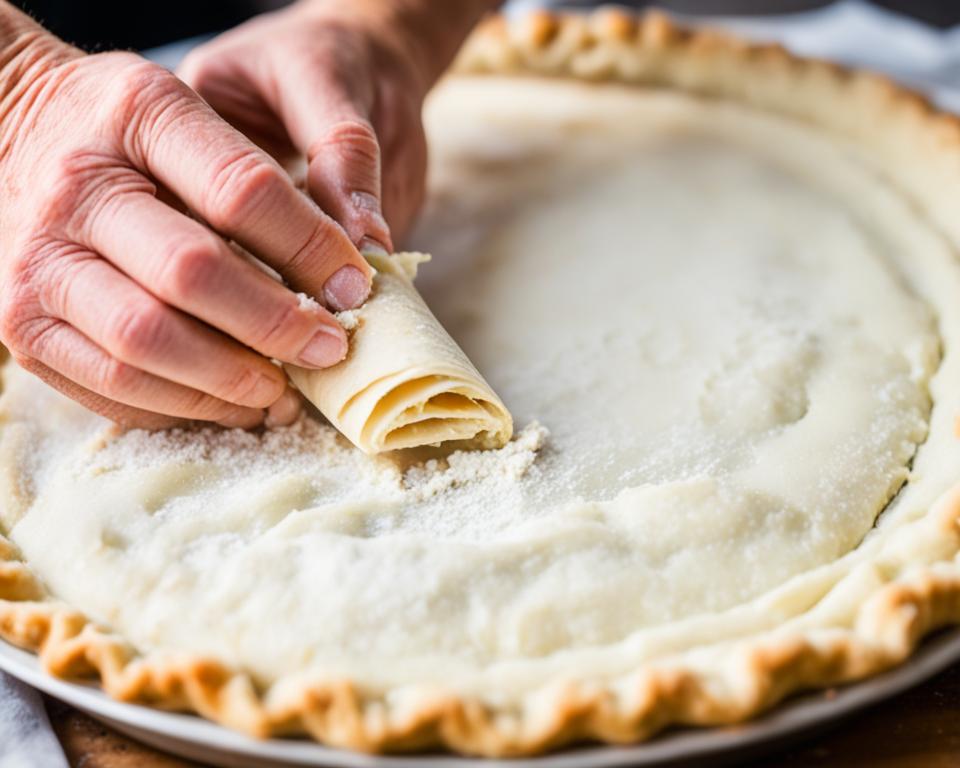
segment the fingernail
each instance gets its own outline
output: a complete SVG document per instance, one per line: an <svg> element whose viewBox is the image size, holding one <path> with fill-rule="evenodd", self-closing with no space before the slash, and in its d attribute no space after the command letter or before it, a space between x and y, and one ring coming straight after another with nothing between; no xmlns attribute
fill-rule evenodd
<svg viewBox="0 0 960 768"><path fill-rule="evenodd" d="M376 256L385 257L389 256L389 252L382 244L370 237L363 237L358 246L358 250L365 256Z"/></svg>
<svg viewBox="0 0 960 768"><path fill-rule="evenodd" d="M231 428L250 429L260 425L263 422L264 414L263 410L251 409L238 409L223 419L218 420L218 424L227 428Z"/></svg>
<svg viewBox="0 0 960 768"><path fill-rule="evenodd" d="M357 307L365 301L370 291L370 283L368 279L360 270L353 266L347 265L335 272L326 282L324 286L324 297L328 307L336 311L343 311Z"/></svg>
<svg viewBox="0 0 960 768"><path fill-rule="evenodd" d="M293 423L300 414L302 407L300 395L294 390L288 387L280 398L269 407L265 420L265 425L269 428L287 426Z"/></svg>
<svg viewBox="0 0 960 768"><path fill-rule="evenodd" d="M367 231L372 231L372 235L378 240L385 243L390 240L390 227L383 215L380 200L372 194L364 192L353 192L350 197L355 207L360 213L365 222Z"/></svg>
<svg viewBox="0 0 960 768"><path fill-rule="evenodd" d="M305 367L322 368L331 366L339 362L347 355L347 341L342 330L337 331L327 326L322 326L303 349L299 356L299 360Z"/></svg>
<svg viewBox="0 0 960 768"><path fill-rule="evenodd" d="M351 193L351 200L356 208L365 214L372 222L376 226L387 232L389 228L387 222L383 216L380 201L376 196L366 192L357 192Z"/></svg>

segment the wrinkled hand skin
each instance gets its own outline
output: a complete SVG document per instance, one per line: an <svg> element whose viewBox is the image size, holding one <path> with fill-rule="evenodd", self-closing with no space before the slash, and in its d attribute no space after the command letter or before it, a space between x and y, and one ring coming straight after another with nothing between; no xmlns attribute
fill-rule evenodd
<svg viewBox="0 0 960 768"><path fill-rule="evenodd" d="M361 303L368 293L371 270L341 227L297 190L278 164L214 113L191 89L167 71L129 53L82 54L32 26L7 38L0 73L0 225L4 250L0 256L0 339L20 364L86 406L122 424L155 428L194 419L244 427L289 421L297 415L298 401L271 358L317 368L337 363L347 352L343 329L325 308L302 305L293 291L306 291L336 310ZM283 275L289 289L234 253L223 238L233 238ZM14 10L0 3L0 27L5 32Z"/></svg>
<svg viewBox="0 0 960 768"><path fill-rule="evenodd" d="M83 54L60 41L0 0L0 219L4 249L0 257L0 339L21 365L84 405L124 425L157 428L195 419L242 427L288 423L297 417L300 401L273 360L319 369L338 363L347 354L347 337L330 312L359 306L368 296L372 271L359 250L390 250L411 222L423 198L426 150L420 115L423 97L492 0L305 0L236 28L190 54L178 77L130 53ZM308 157L308 197L297 190L281 165L296 154ZM281 274L283 285L231 250L229 238ZM325 305L299 301L295 292L305 292Z"/></svg>
<svg viewBox="0 0 960 768"><path fill-rule="evenodd" d="M255 18L189 53L178 72L219 114L283 163L302 155L308 159L307 186L315 201L344 225L352 241L364 248L392 250L391 232L399 239L406 231L423 199L427 149L420 115L424 95L439 73L428 59L414 54L430 42L428 37L390 11L391 0L354 0L350 3L307 0L284 10Z"/></svg>

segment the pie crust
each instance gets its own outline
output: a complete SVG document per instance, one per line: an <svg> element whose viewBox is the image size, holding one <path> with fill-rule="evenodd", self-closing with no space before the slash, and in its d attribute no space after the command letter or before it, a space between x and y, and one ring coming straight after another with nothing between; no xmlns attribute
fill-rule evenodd
<svg viewBox="0 0 960 768"><path fill-rule="evenodd" d="M49 595L10 540L0 537L0 638L37 653L48 672L63 677L98 676L106 692L121 700L190 711L257 736L305 734L332 746L371 751L410 751L439 747L486 756L527 755L584 739L618 743L641 741L672 724L708 726L743 721L798 690L836 685L869 676L904 661L926 633L960 620L960 485L919 511L894 556L866 574L867 584L851 604L834 595L835 623L769 631L673 655L608 683L561 678L511 703L446 692L440 687L372 696L353 679L281 680L263 691L250 674L206 657L169 652L139 655L130 643ZM957 249L960 245L960 223L952 204L960 194L960 120L937 112L925 100L875 75L851 72L830 64L795 58L778 47L750 45L712 33L684 31L657 14L641 18L617 12L601 12L588 16L535 15L516 25L494 18L470 39L456 65L460 72L540 75L658 86L747 105L813 125L862 147ZM14 500L21 491L16 477L2 478L5 494Z"/></svg>

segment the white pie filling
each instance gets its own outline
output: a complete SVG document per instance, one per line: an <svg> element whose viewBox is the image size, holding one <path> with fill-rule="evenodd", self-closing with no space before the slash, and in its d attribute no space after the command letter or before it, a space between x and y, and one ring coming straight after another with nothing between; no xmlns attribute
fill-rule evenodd
<svg viewBox="0 0 960 768"><path fill-rule="evenodd" d="M433 163L430 204L410 246L436 254L418 284L434 312L510 408L520 433L502 452L456 455L446 470L400 458L364 456L326 426L310 420L260 437L236 432L113 435L105 424L14 368L7 371L1 455L8 488L0 521L54 594L118 631L143 651L205 652L251 671L262 684L302 672L352 678L375 691L430 682L506 702L555 677L615 678L656 656L777 627L837 625L899 562L936 558L936 548L910 523L955 481L960 453L950 431L959 398L960 268L943 238L856 150L798 124L734 106L620 87L488 78L451 80L434 95L427 113ZM878 514L903 489L872 532Z"/></svg>

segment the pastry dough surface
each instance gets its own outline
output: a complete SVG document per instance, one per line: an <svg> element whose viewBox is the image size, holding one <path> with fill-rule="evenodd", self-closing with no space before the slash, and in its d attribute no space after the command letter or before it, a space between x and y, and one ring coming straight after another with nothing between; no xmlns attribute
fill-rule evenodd
<svg viewBox="0 0 960 768"><path fill-rule="evenodd" d="M959 392L960 267L942 238L856 151L791 121L677 94L491 77L451 79L433 97L426 112L433 160L430 204L411 246L437 254L418 284L432 310L507 403L522 430L500 451L455 454L440 464L362 455L326 425L310 420L262 435L214 431L113 435L105 425L16 369L7 369L1 451L10 492L0 522L55 594L130 638L140 648L208 653L249 670L264 684L303 672L349 677L373 691L433 683L505 703L565 674L614 679L649 658L784 625L820 626L840 621L903 552L924 559L910 523L955 481L960 455L951 434ZM809 609L840 584L840 597Z"/></svg>

